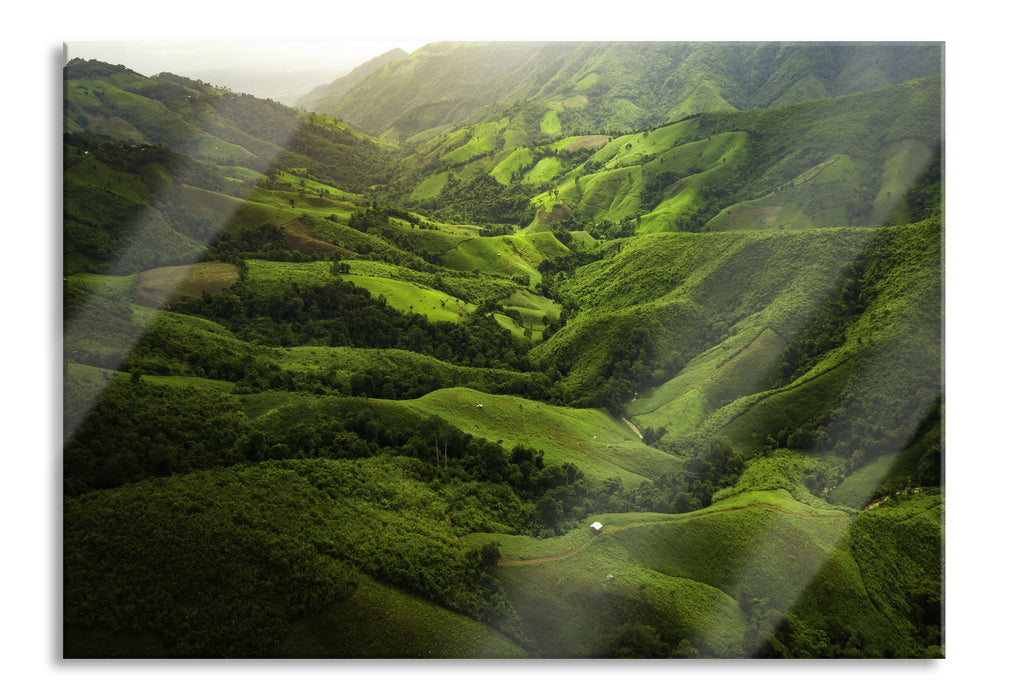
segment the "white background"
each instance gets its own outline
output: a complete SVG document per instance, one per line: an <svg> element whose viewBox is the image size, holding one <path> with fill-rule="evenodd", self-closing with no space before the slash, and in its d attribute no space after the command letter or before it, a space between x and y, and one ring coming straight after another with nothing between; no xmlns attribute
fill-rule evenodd
<svg viewBox="0 0 1009 700"><path fill-rule="evenodd" d="M309 697L498 698L557 697L583 699L747 696L793 698L954 697L1004 685L1005 594L1002 576L1006 525L1005 371L1004 247L1005 153L1003 26L989 5L973 2L911 5L854 0L833 6L811 2L565 3L522 0L502 3L452 2L317 2L234 4L183 0L169 3L18 3L5 9L2 91L2 200L4 360L2 492L2 685L9 697L135 698L294 698ZM275 39L298 40L336 38L396 40L921 40L946 42L947 76L947 564L947 660L935 662L582 662L532 663L478 662L174 663L73 663L60 660L60 527L59 472L58 299L60 215L60 62L62 41Z"/></svg>

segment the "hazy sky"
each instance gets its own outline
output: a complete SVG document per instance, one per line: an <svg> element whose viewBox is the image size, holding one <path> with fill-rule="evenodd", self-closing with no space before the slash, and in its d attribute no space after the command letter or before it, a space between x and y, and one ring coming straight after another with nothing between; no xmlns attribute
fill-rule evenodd
<svg viewBox="0 0 1009 700"><path fill-rule="evenodd" d="M144 75L150 76L165 71L197 79L234 90L289 103L318 85L327 83L349 72L358 65L396 47L411 52L430 42L413 39L363 41L160 41L66 42L66 59L76 58L95 59L114 64L121 64Z"/></svg>

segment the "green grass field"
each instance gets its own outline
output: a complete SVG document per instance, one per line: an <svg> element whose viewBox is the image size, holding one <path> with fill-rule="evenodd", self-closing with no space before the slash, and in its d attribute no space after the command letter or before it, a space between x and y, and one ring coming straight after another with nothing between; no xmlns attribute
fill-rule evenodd
<svg viewBox="0 0 1009 700"><path fill-rule="evenodd" d="M677 515L642 513L598 514L586 519L583 526L561 537L546 540L500 535L470 535L463 540L472 547L493 540L501 545L502 559L494 573L502 582L537 653L546 656L589 656L601 653L610 639L617 615L614 601L638 611L641 619L668 640L687 639L694 649L706 655L727 656L746 654L748 621L739 601L758 595L777 610L787 610L804 592L844 537L852 517L847 512L797 503L785 490L743 492L697 512ZM858 588L857 568L847 570L845 584ZM595 519L604 524L597 535L587 527Z"/></svg>
<svg viewBox="0 0 1009 700"><path fill-rule="evenodd" d="M465 143L443 155L440 159L454 164L466 161L480 155L490 153L496 146L501 134L507 126L507 119L500 122L484 122L474 127L468 132L469 138Z"/></svg>
<svg viewBox="0 0 1009 700"><path fill-rule="evenodd" d="M512 180L512 176L516 173L523 167L532 163L532 156L531 151L527 148L516 148L497 164L489 173L503 185L509 184Z"/></svg>
<svg viewBox="0 0 1009 700"><path fill-rule="evenodd" d="M438 196L448 181L449 171L444 171L430 176L421 182L412 192L410 198L415 201L428 199L432 199Z"/></svg>
<svg viewBox="0 0 1009 700"><path fill-rule="evenodd" d="M855 471L829 492L825 497L828 501L854 508L861 508L867 505L875 491L886 478L896 459L897 455L884 455L874 459Z"/></svg>
<svg viewBox="0 0 1009 700"><path fill-rule="evenodd" d="M550 232L544 232L539 234L471 238L464 241L443 255L442 260L444 265L452 269L464 271L478 270L483 273L506 276L527 277L533 286L543 278L536 268L544 258L561 253L565 249Z"/></svg>
<svg viewBox="0 0 1009 700"><path fill-rule="evenodd" d="M879 223L902 223L907 221L906 205L903 196L928 165L933 155L932 149L920 139L905 139L885 146L883 152L885 158L879 191L873 201L873 210L871 221Z"/></svg>
<svg viewBox="0 0 1009 700"><path fill-rule="evenodd" d="M845 65L851 46L781 45L748 52L754 60L723 65L741 47L579 47L544 46L515 70L470 61L474 90L439 95L447 79L411 96L433 63L480 46L445 42L388 65L346 96L347 104L410 66L416 80L375 101L375 133L407 136L408 147L356 133L348 124L175 76L147 77L95 62L67 64L64 86L63 461L63 653L73 657L489 658L734 657L942 657L945 631L943 296L943 76L920 68L940 56L900 46L900 72L928 76L887 89L878 46ZM369 306L375 328L346 330L347 310L367 303L363 290L409 318ZM339 282L359 287L355 296L317 288ZM332 347L337 342L413 348Z"/></svg>
<svg viewBox="0 0 1009 700"><path fill-rule="evenodd" d="M558 174L562 167L562 162L559 158L552 156L547 156L536 162L535 166L526 173L523 179L524 182L532 184L542 184L553 180Z"/></svg>
<svg viewBox="0 0 1009 700"><path fill-rule="evenodd" d="M339 658L356 659L379 658L526 658L529 653L500 632L460 614L453 613L419 596L376 581L366 576L361 576L360 584L352 597L337 603L322 612L294 623L287 638L276 648L274 655L280 658Z"/></svg>
<svg viewBox="0 0 1009 700"><path fill-rule="evenodd" d="M464 388L438 390L421 398L400 403L421 412L443 417L462 431L491 440L501 440L507 450L518 444L544 451L544 459L557 464L569 462L581 469L588 478L598 481L609 478L619 478L626 487L632 487L643 481L680 467L679 461L669 455L648 447L622 422L599 410L558 407L512 396L490 395Z"/></svg>
<svg viewBox="0 0 1009 700"><path fill-rule="evenodd" d="M216 292L231 286L239 280L239 273L236 266L230 263L208 262L189 265L158 268L141 272L137 280L136 295L143 303L154 308L159 308L164 304L180 300L187 301L198 299L204 291Z"/></svg>
<svg viewBox="0 0 1009 700"><path fill-rule="evenodd" d="M386 278L355 275L340 275L341 279L368 290L374 298L384 297L388 305L400 311L424 315L433 321L458 322L462 316L474 310L475 307L459 299L438 290L423 287L411 282Z"/></svg>
<svg viewBox="0 0 1009 700"><path fill-rule="evenodd" d="M545 114L540 123L540 129L542 133L549 135L559 134L561 130L561 126L557 111L552 109Z"/></svg>

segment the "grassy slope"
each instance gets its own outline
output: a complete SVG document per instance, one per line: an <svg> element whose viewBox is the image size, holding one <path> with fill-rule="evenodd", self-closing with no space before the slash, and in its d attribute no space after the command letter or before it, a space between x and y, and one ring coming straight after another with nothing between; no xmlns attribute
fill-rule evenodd
<svg viewBox="0 0 1009 700"><path fill-rule="evenodd" d="M623 242L618 254L580 269L565 285L564 292L574 297L585 311L533 353L537 359L551 363L567 357L572 369L567 381L577 390L594 382L612 350L634 327L646 328L660 355L680 354L688 363L683 372L704 372L690 363L703 363L711 372L753 341L766 326L788 337L824 295L844 262L856 256L870 233L805 231L782 233L737 232L717 234L648 234ZM654 406L646 395L636 404L633 413L640 416Z"/></svg>
<svg viewBox="0 0 1009 700"><path fill-rule="evenodd" d="M382 262L351 259L347 264L352 272L333 276L331 263L327 261L300 263L248 260L247 281L260 286L290 282L313 286L324 285L338 278L368 290L374 298L383 297L391 307L401 312L421 314L433 321L458 322L483 301L497 301L507 310L514 309L520 314L520 323L502 314L494 314L497 321L520 337L528 330L532 332L532 339L537 341L548 321L558 319L560 311L559 304L506 281L460 274L423 272ZM450 294L442 289L451 289L455 294Z"/></svg>
<svg viewBox="0 0 1009 700"><path fill-rule="evenodd" d="M420 287L413 283L394 279L356 275L340 275L341 278L369 291L373 297L384 297L388 305L400 311L421 314L433 321L456 322L464 315L472 311L474 307L459 299L434 289Z"/></svg>
<svg viewBox="0 0 1009 700"><path fill-rule="evenodd" d="M639 620L656 630L671 649L684 637L704 656L736 656L752 654L793 607L812 621L837 616L866 640L861 651L870 655L921 653L912 646L899 609L912 587L910 574L900 574L886 561L895 559L911 570L934 578L938 566L935 559L916 549L917 543L933 544L940 511L927 496L883 515L890 521L909 511L928 526L921 533L910 534L898 557L867 557L868 532L882 533L883 518L875 513L855 514L812 498L794 483L794 475L774 479L772 471L750 479L740 492L693 513L666 516L643 513L601 514L586 519L584 528L544 542L522 537L471 535L465 540L473 545L492 540L501 544L503 558L496 570L538 655L562 657L601 654L616 625L629 620ZM888 607L879 606L883 580L900 580L901 592L890 592ZM597 519L605 524L601 534L592 533L587 523ZM877 548L894 547L897 540L889 533ZM796 501L790 491L812 505Z"/></svg>
<svg viewBox="0 0 1009 700"><path fill-rule="evenodd" d="M812 620L838 609L880 650L898 647L907 630L897 626L918 573L933 573L941 539L941 504L927 494L858 515L816 500L770 466L773 460L756 460L738 484L704 511L676 516L637 513L600 515L607 527L599 536L584 530L547 540L475 534L467 543L501 539L505 560L497 570L538 654L558 656L593 654L615 625L636 617L656 626L669 643L683 637L711 655L738 654L745 646L747 614L738 603L758 596L780 612L794 605ZM852 327L848 341L784 390L756 395L789 334L817 304L836 269L864 244L865 231L845 231L845 241L829 232L804 231L793 234L728 233L717 236L657 235L628 240L619 255L575 276L568 288L588 312L552 340L543 357L576 357L572 382L588 383L625 331L644 323L659 337L675 329L688 337L669 341L663 351L697 352L679 374L626 409L642 427L671 427L670 438L696 433L727 433L737 447L753 446L774 426L801 421L847 388L863 389L869 402L882 385L888 389L915 373L886 359L925 348L924 367L936 360L927 320L934 315L936 240L917 234L891 252L901 262L888 279L889 288ZM543 449L548 460L574 462L592 478L621 477L626 487L679 466L677 460L642 445L622 424L597 411L575 411L455 387L408 402L375 401L374 405L407 418L409 411L440 415L475 435ZM345 655L356 645L379 656L467 655L467 640L475 638L488 656L521 655L522 651L491 631L366 578L358 595L300 624L280 654ZM746 143L737 133L714 138L721 155L703 140L678 144L690 122L621 140L600 173L563 181L560 200L590 191L601 212L632 212L648 177L696 158L710 167L694 178L716 180L721 157ZM392 365L459 374L461 370L411 353L330 348L294 348L270 355L283 368L308 371L327 364L340 374ZM500 244L511 250L505 272L534 275L535 253L557 250L554 238L471 239L456 261L460 269L496 265ZM265 422L283 420L339 403L357 411L359 400L278 396L249 397L250 414ZM792 188L825 184L846 192L862 172L859 161L843 155L826 160L792 179ZM913 180L908 173L928 154L912 142L902 141L887 151L878 208L885 189L905 187ZM403 293L401 305L423 288L401 268L370 276L379 263L352 262L353 279ZM317 283L332 278L328 263L300 265L256 264L249 275ZM168 321L195 346L243 346L220 329L170 316ZM688 187L663 200L643 224L659 230L697 204ZM787 202L768 199L753 202L754 208L782 206L773 224L829 224L837 212L827 205L821 218L811 218ZM548 302L517 291L502 299L505 306L531 312L529 323L541 322L556 310ZM409 628L421 620L438 631L405 639L378 631L370 611L377 604L386 625ZM306 212L348 214L345 206L294 194L291 215ZM282 206L240 208L242 224L287 220ZM125 295L134 283L131 277L78 277L78 281ZM225 199L192 189L189 204L210 211ZM484 152L487 144L474 134L448 161ZM72 380L100 384L99 369L73 364ZM144 197L140 181L128 179L117 184L123 197ZM332 625L349 619L361 626L337 632ZM543 159L537 178L557 164ZM201 387L228 390L226 382ZM768 212L734 212L764 218ZM841 492L841 503L859 499Z"/></svg>
<svg viewBox="0 0 1009 700"><path fill-rule="evenodd" d="M713 118L695 117L611 139L586 161L566 161L556 156L571 140L571 136L531 151L527 148L474 158L451 170L464 181L487 171L505 185L520 171L523 182L542 188L532 201L542 213L563 202L582 220L618 222L633 217L637 232L676 231L714 197L724 209L707 212L707 228L714 230L757 228L793 229L901 222L907 220L902 198L927 163L941 135L940 116L935 107L942 82L932 77L866 94L821 100L775 110L719 114ZM444 142L430 144L432 156L456 149L475 130L497 131L496 139L503 139L501 122L488 122ZM446 170L431 176L414 191L414 199L434 196L446 182ZM646 191L659 176L676 176L646 205ZM726 200L718 188L749 194L743 201ZM701 85L687 100L701 95L711 88ZM543 230L544 224L533 224L528 230ZM806 99L827 97L821 92Z"/></svg>
<svg viewBox="0 0 1009 700"><path fill-rule="evenodd" d="M538 284L542 277L536 268L543 259L566 251L566 247L562 244L549 232L542 233L470 238L448 251L442 258L443 265L451 269L465 271L477 270L494 275L528 277L532 285Z"/></svg>
<svg viewBox="0 0 1009 700"><path fill-rule="evenodd" d="M266 355L282 369L297 373L330 375L346 394L350 392L352 375L376 372L383 375L399 376L413 374L442 384L466 386L488 391L517 382L521 383L525 375L509 370L462 367L444 362L429 356L405 350L315 346L305 346L279 349ZM303 399L292 394L287 400L294 402ZM304 399L310 402L315 399Z"/></svg>
<svg viewBox="0 0 1009 700"><path fill-rule="evenodd" d="M436 605L419 596L362 576L358 588L352 596L313 616L296 622L287 638L279 645L272 655L282 658L526 658L528 652L494 629Z"/></svg>
<svg viewBox="0 0 1009 700"><path fill-rule="evenodd" d="M645 328L660 353L680 353L687 363L676 376L644 394L626 409L640 427L668 428L667 447L681 436L727 434L738 448L754 449L783 426L795 426L849 391L864 396L859 409L872 413L871 403L896 392L896 376L904 377L914 387L927 383L940 349L936 327L941 244L941 232L936 221L876 234L872 229L787 232L734 232L715 234L657 234L635 237L616 255L579 270L564 288L587 310L533 352L537 360L555 363L565 358L572 360L567 385L575 389L590 386L630 329ZM873 264L887 270L875 284L873 302L846 332L846 341L785 388L761 395L772 382L785 345L823 301L844 265L871 248ZM917 352L920 361L909 360Z"/></svg>
<svg viewBox="0 0 1009 700"><path fill-rule="evenodd" d="M686 637L703 654L718 656L741 654L747 621L733 597L744 587L767 594L774 593L782 605L795 598L823 560L831 541L836 541L848 518L842 514L809 510L785 496L769 493L738 496L699 512L677 516L631 513L593 516L604 523L603 531L595 536L588 528L572 533L549 549L530 540L502 538L503 561L497 570L528 635L534 639L538 654L561 657L598 654L615 626L629 618L643 621L671 642Z"/></svg>
<svg viewBox="0 0 1009 700"><path fill-rule="evenodd" d="M645 446L625 424L598 410L556 407L512 396L493 396L463 388L438 390L425 396L402 404L423 413L441 416L465 432L492 440L501 440L507 450L520 444L544 451L545 460L555 463L572 462L591 479L619 478L625 486L632 487L642 481L679 467L678 461L668 455Z"/></svg>

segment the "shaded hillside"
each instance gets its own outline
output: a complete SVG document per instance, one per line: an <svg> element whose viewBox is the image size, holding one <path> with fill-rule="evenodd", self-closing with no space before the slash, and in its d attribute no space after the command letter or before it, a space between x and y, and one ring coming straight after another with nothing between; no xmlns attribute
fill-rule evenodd
<svg viewBox="0 0 1009 700"><path fill-rule="evenodd" d="M166 146L191 157L219 164L245 167L265 175L271 168L302 168L308 176L339 188L359 190L384 178L391 147L354 132L338 120L309 115L272 101L211 87L203 82L168 74L147 78L124 67L76 58L64 68L64 132L85 131L126 142L146 143Z"/></svg>
<svg viewBox="0 0 1009 700"><path fill-rule="evenodd" d="M662 437L660 442L673 451L697 449L697 442L726 436L744 455L760 450L772 435L772 447L801 443L837 450L860 462L871 455L900 450L941 392L941 226L936 219L893 229L823 230L788 233L653 234L637 236L609 258L586 266L560 284L561 299L577 299L582 310L562 329L532 351L533 361L565 371L563 396L567 399L616 409L641 392L626 411L640 427Z"/></svg>

